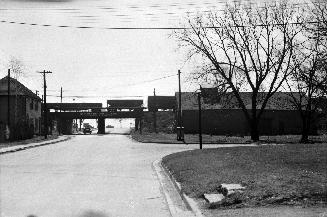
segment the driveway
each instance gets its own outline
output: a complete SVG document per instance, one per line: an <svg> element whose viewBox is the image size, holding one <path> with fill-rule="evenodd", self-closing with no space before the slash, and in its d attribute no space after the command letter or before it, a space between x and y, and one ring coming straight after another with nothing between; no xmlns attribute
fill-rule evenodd
<svg viewBox="0 0 327 217"><path fill-rule="evenodd" d="M164 217L171 216L164 198L160 191L160 186L155 173L152 168L152 162L170 153L196 148L195 146L160 144L143 144L132 141L128 136L120 135L88 135L84 136L77 136L68 141L0 156L1 172L0 179L1 217L25 217L29 215L40 217L100 217L121 216Z"/></svg>

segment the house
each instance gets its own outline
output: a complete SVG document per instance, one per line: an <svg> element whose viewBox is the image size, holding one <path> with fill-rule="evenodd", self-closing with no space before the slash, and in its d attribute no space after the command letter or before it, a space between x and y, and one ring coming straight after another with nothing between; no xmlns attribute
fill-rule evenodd
<svg viewBox="0 0 327 217"><path fill-rule="evenodd" d="M218 90L214 88L204 88L201 93L202 123L202 133L222 135L250 135L250 129L249 124L236 98L232 92L222 93L218 93ZM276 92L270 99L267 104L264 112L259 123L259 134L264 135L301 134L302 126L302 122L298 110L293 106L291 94L286 92ZM190 92L181 92L182 118L182 123L186 133L198 133L198 97L196 93ZM252 107L251 92L241 92L240 95L245 106L250 111ZM258 104L257 108L260 108L267 93L261 91L258 95ZM176 104L179 105L179 94L175 92Z"/></svg>
<svg viewBox="0 0 327 217"><path fill-rule="evenodd" d="M40 134L41 130L41 98L34 93L14 78L10 78L10 94L9 99L10 103L9 107L10 111L9 118L10 116L10 135L12 139L24 139L29 138L36 134ZM0 80L0 123L2 127L8 125L8 75ZM0 141L3 140L3 135L0 135Z"/></svg>

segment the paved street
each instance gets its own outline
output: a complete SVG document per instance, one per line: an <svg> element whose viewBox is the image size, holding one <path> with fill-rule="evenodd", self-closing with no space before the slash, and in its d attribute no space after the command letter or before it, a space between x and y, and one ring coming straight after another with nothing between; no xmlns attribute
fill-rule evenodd
<svg viewBox="0 0 327 217"><path fill-rule="evenodd" d="M170 216L168 208L159 187L159 183L156 175L152 168L152 162L170 153L191 148L196 146L175 145L143 144L133 142L127 135L84 135L75 137L68 141L0 156L1 170L0 180L1 210L1 217L25 217L29 215L34 215L38 217L94 217L127 216Z"/></svg>

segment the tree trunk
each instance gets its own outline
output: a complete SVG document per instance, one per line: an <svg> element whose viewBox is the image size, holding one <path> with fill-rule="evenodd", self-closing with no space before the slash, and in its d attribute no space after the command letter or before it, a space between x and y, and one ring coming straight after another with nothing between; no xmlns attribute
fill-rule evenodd
<svg viewBox="0 0 327 217"><path fill-rule="evenodd" d="M310 126L310 120L311 122L310 114L307 113L309 112L305 112L305 114L302 120L303 124L302 129L302 133L300 142L303 143L308 143L309 141L308 136L309 138Z"/></svg>
<svg viewBox="0 0 327 217"><path fill-rule="evenodd" d="M258 141L259 141L258 122L259 123L257 116L257 92L253 92L252 99L252 104L251 117L252 115L251 122L251 140L255 142Z"/></svg>
<svg viewBox="0 0 327 217"><path fill-rule="evenodd" d="M259 141L259 136L258 127L258 123L256 119L252 119L251 122L251 140L257 142L255 141Z"/></svg>

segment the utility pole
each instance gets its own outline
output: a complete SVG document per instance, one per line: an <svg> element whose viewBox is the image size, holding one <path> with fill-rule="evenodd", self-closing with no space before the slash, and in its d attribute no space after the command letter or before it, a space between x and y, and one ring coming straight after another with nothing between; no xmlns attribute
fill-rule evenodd
<svg viewBox="0 0 327 217"><path fill-rule="evenodd" d="M62 87L61 88L61 95L60 93L61 102L62 104L62 100L63 94L62 96L63 92Z"/></svg>
<svg viewBox="0 0 327 217"><path fill-rule="evenodd" d="M155 133L157 133L157 129L156 116L157 106L156 102L156 98L155 87L154 89L154 93L153 91L154 95L154 110L153 114L154 122L154 129Z"/></svg>
<svg viewBox="0 0 327 217"><path fill-rule="evenodd" d="M181 116L182 111L181 104L181 85L180 76L181 72L182 71L178 70L178 74L179 88L179 112L178 110L179 115L178 115L179 117L178 118L179 124L178 124L180 128L182 126L181 121L182 117Z"/></svg>
<svg viewBox="0 0 327 217"><path fill-rule="evenodd" d="M49 74L53 72L49 71L45 71L45 70L42 72L38 72L43 74L44 86L43 103L44 113L43 111L44 115L44 135L45 139L47 139L48 129L48 125L47 112L46 95L46 87L47 89L46 82L46 74Z"/></svg>
<svg viewBox="0 0 327 217"><path fill-rule="evenodd" d="M38 97L38 92L40 91L36 90L35 93Z"/></svg>
<svg viewBox="0 0 327 217"><path fill-rule="evenodd" d="M199 139L200 149L202 149L202 118L201 114L202 116L201 112L202 114L201 103L201 93L202 89L200 85L200 92L198 94L198 106L199 118L198 116L199 120L198 119L199 123Z"/></svg>
<svg viewBox="0 0 327 217"><path fill-rule="evenodd" d="M62 110L62 105L63 91L61 86L60 95L60 113Z"/></svg>
<svg viewBox="0 0 327 217"><path fill-rule="evenodd" d="M8 85L7 83L8 87L8 94L7 105L8 103L7 112L7 123L9 132L7 133L9 133L8 138L9 140L10 134L10 69L8 69Z"/></svg>
<svg viewBox="0 0 327 217"><path fill-rule="evenodd" d="M179 97L178 114L178 119L177 136L177 141L184 141L184 133L182 127L183 123L182 125L182 112L181 95L181 83L180 76L181 72L182 71L178 70L178 74L179 90Z"/></svg>

